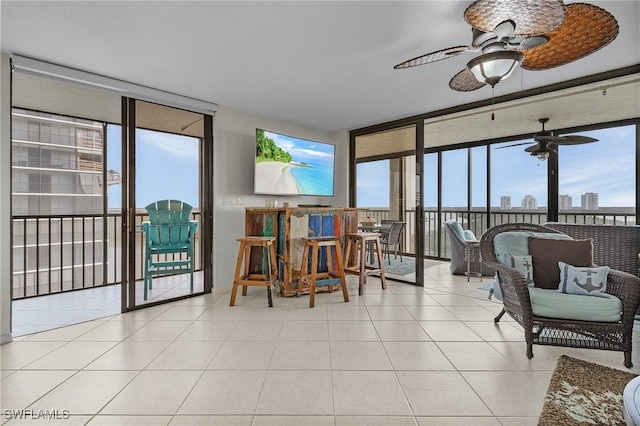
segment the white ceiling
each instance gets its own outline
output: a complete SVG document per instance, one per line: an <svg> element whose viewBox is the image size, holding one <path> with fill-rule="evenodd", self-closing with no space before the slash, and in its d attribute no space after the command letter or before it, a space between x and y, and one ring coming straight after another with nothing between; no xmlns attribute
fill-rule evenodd
<svg viewBox="0 0 640 426"><path fill-rule="evenodd" d="M487 87L471 93L455 92L448 88L448 81L474 56L470 54L406 70L393 70L394 64L430 51L470 43L471 32L462 15L469 1L384 2L354 1L291 2L155 1L116 2L106 1L4 1L0 3L1 50L216 103L223 106L323 131L351 129L491 98L491 89ZM591 1L613 13L620 26L620 34L612 43L596 53L568 65L545 71L518 71L495 87L495 95L499 96L640 63L640 1Z"/></svg>

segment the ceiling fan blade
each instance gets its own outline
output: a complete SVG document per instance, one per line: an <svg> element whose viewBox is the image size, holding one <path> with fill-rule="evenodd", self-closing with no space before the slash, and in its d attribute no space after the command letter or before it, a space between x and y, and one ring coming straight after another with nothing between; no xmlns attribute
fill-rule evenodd
<svg viewBox="0 0 640 426"><path fill-rule="evenodd" d="M529 147L525 149L525 152L533 153L537 152L541 148L539 144L534 144L536 145L529 146Z"/></svg>
<svg viewBox="0 0 640 426"><path fill-rule="evenodd" d="M462 92L467 92L476 90L486 85L487 84L483 82L479 82L469 70L466 68L459 72L451 79L449 83L449 87L454 90Z"/></svg>
<svg viewBox="0 0 640 426"><path fill-rule="evenodd" d="M505 146L497 147L494 149L501 149L524 145L531 144L531 142L529 141L527 142L525 142L513 144ZM537 144L536 145L537 147Z"/></svg>
<svg viewBox="0 0 640 426"><path fill-rule="evenodd" d="M403 69L435 62L453 57L471 50L469 46L455 46L428 53L403 62L395 66L394 69Z"/></svg>
<svg viewBox="0 0 640 426"><path fill-rule="evenodd" d="M567 135L565 136L561 136L559 141L555 141L556 144L561 145L574 145L590 143L598 141L598 139L590 137L578 135Z"/></svg>
<svg viewBox="0 0 640 426"><path fill-rule="evenodd" d="M567 15L563 24L546 35L550 40L543 45L524 51L525 59L521 65L523 69L535 71L553 68L578 60L595 52L608 44L616 38L619 32L619 27L615 18L607 11L595 5L584 3L574 3L566 6Z"/></svg>
<svg viewBox="0 0 640 426"><path fill-rule="evenodd" d="M486 32L492 31L501 23L511 19L515 24L514 35L540 35L545 34L562 24L565 18L565 6L562 0L533 1L527 0L476 0L464 11L464 18L470 25Z"/></svg>
<svg viewBox="0 0 640 426"><path fill-rule="evenodd" d="M496 25L493 31L497 36L499 41L505 38L507 38L513 35L515 30L515 23L512 19L508 19L503 21Z"/></svg>

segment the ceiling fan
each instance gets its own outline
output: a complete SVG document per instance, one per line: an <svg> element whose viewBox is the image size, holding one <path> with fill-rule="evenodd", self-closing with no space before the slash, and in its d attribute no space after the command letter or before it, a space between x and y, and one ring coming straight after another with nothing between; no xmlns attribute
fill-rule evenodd
<svg viewBox="0 0 640 426"><path fill-rule="evenodd" d="M595 142L599 140L591 137L577 135L555 136L552 131L545 130L545 125L549 120L549 118L539 118L538 122L542 124L542 131L533 135L533 138L536 143L526 148L525 151L543 161L549 158L550 152L557 153L557 145L575 145ZM500 149L530 144L530 142L524 142L496 148L496 149Z"/></svg>
<svg viewBox="0 0 640 426"><path fill-rule="evenodd" d="M393 69L404 69L439 61L470 52L482 52L468 62L466 68L457 73L449 82L450 89L464 92L476 90L486 85L493 86L510 75L518 65L527 70L535 71L558 67L582 58L604 47L617 37L619 30L618 23L610 13L595 5L583 3L564 4L563 0L476 0L465 9L464 18L472 28L472 44L451 47L431 52L408 60L396 65Z"/></svg>

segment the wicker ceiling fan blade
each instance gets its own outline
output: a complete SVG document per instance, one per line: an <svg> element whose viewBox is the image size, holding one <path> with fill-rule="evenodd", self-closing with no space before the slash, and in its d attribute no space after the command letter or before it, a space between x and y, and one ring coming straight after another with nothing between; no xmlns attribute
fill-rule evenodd
<svg viewBox="0 0 640 426"><path fill-rule="evenodd" d="M465 20L472 26L486 32L492 31L502 22L510 20L515 23L514 35L543 35L561 25L565 19L566 7L562 0L533 1L529 0L477 0L468 6L464 13Z"/></svg>
<svg viewBox="0 0 640 426"><path fill-rule="evenodd" d="M508 145L507 146L497 147L494 149L501 149L524 145L531 144L531 142L529 141L527 142L525 142ZM537 146L537 145L538 144L534 145Z"/></svg>
<svg viewBox="0 0 640 426"><path fill-rule="evenodd" d="M525 58L521 66L525 70L544 70L564 65L590 55L608 44L616 38L619 32L619 27L615 18L607 11L597 6L585 3L574 3L566 6L567 15L563 24L545 35L550 39L543 45L524 51Z"/></svg>
<svg viewBox="0 0 640 426"><path fill-rule="evenodd" d="M567 135L560 137L562 139L554 142L559 145L576 145L590 143L599 141L598 139L590 137L578 135Z"/></svg>
<svg viewBox="0 0 640 426"><path fill-rule="evenodd" d="M466 68L459 72L451 79L449 83L449 87L454 90L462 92L467 92L477 90L485 86L486 83L478 81L470 71Z"/></svg>
<svg viewBox="0 0 640 426"><path fill-rule="evenodd" d="M411 59L394 66L394 69L403 69L418 66L451 58L471 50L470 46L455 46L431 52Z"/></svg>

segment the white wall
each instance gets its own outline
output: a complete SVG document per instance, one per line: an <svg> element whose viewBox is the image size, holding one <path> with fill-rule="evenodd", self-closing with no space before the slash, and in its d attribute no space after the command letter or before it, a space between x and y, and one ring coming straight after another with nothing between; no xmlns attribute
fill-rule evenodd
<svg viewBox="0 0 640 426"><path fill-rule="evenodd" d="M0 344L11 341L10 327L11 317L11 266L10 262L11 244L11 173L11 149L10 130L11 108L10 86L11 78L10 60L8 54L2 53L0 57L0 201L0 249Z"/></svg>
<svg viewBox="0 0 640 426"><path fill-rule="evenodd" d="M230 288L232 284L238 248L237 238L244 235L244 207L264 207L267 199L277 199L279 203L288 202L293 206L303 203L308 204L329 204L333 206L347 206L347 198L348 132L336 132L331 134L307 129L271 119L252 115L220 106L214 118L214 284L214 291L219 292ZM336 169L334 197L310 197L253 195L256 127L301 138L336 144ZM235 204L224 204L231 200Z"/></svg>

